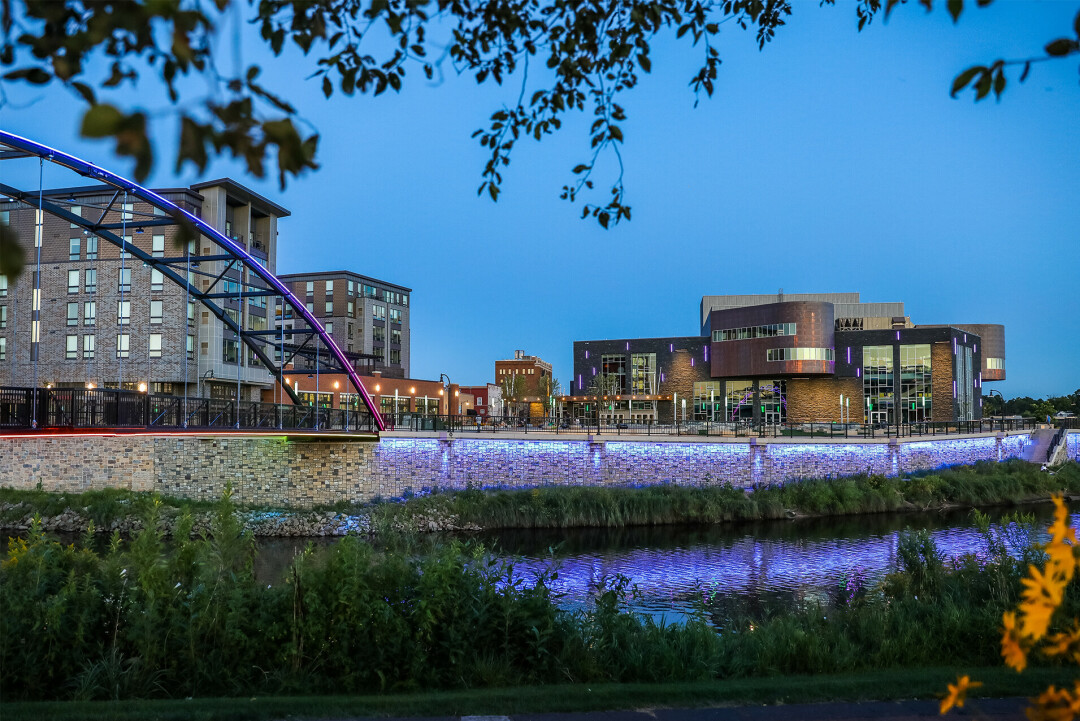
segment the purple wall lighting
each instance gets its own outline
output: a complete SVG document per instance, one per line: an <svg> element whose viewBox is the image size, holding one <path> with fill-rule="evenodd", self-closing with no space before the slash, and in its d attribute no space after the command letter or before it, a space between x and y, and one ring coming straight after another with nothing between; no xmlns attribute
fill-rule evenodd
<svg viewBox="0 0 1080 721"><path fill-rule="evenodd" d="M585 359L588 359L589 357L589 351L587 350L585 350Z"/></svg>
<svg viewBox="0 0 1080 721"><path fill-rule="evenodd" d="M954 380L952 384L953 386L953 397L956 398L957 396L957 382Z"/></svg>
<svg viewBox="0 0 1080 721"><path fill-rule="evenodd" d="M708 360L708 356L709 348L706 344L706 346L704 346L704 359L707 363Z"/></svg>
<svg viewBox="0 0 1080 721"><path fill-rule="evenodd" d="M899 342L900 338L900 333L899 329L896 333L896 338Z"/></svg>
<svg viewBox="0 0 1080 721"><path fill-rule="evenodd" d="M861 377L861 368L856 368L856 378Z"/></svg>
<svg viewBox="0 0 1080 721"><path fill-rule="evenodd" d="M691 361L691 366L693 367L695 364L695 360L692 356Z"/></svg>
<svg viewBox="0 0 1080 721"><path fill-rule="evenodd" d="M846 352L846 361L849 365L851 362L851 347L847 347Z"/></svg>
<svg viewBox="0 0 1080 721"><path fill-rule="evenodd" d="M592 374L594 377L597 373L597 371L596 367L593 367L592 370Z"/></svg>
<svg viewBox="0 0 1080 721"><path fill-rule="evenodd" d="M673 352L673 343L672 343L670 344L669 345L669 352Z"/></svg>
<svg viewBox="0 0 1080 721"><path fill-rule="evenodd" d="M578 388L580 391L583 387L583 381L582 376L580 373L578 376Z"/></svg>
<svg viewBox="0 0 1080 721"><path fill-rule="evenodd" d="M628 351L630 350L629 346L629 342L626 342L626 350Z"/></svg>

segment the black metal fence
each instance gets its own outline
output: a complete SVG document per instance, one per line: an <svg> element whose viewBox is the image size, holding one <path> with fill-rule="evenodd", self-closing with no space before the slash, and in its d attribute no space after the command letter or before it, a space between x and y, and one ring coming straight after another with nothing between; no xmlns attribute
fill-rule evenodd
<svg viewBox="0 0 1080 721"><path fill-rule="evenodd" d="M1038 427L1039 419L988 419L971 421L927 422L895 425L852 423L788 423L772 424L741 422L680 421L671 423L643 422L601 422L551 417L489 417L454 415L424 415L412 413L383 413L382 417L388 431L415 432L442 432L466 434L531 433L547 433L577 435L725 437L850 438L879 438L936 436L1029 431Z"/></svg>
<svg viewBox="0 0 1080 721"><path fill-rule="evenodd" d="M0 388L0 428L12 430L78 429L109 428L182 429L311 431L369 433L377 431L373 416L365 410L322 408L210 398L188 398L111 389L39 389L21 388Z"/></svg>

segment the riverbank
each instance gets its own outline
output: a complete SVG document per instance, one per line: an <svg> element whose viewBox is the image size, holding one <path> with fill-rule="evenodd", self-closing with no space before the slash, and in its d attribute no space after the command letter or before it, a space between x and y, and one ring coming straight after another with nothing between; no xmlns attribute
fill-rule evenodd
<svg viewBox="0 0 1080 721"><path fill-rule="evenodd" d="M345 503L309 510L238 506L239 521L246 531L261 537L316 537L375 534L382 532L426 533L469 532L514 528L618 527L717 523L1000 506L1045 502L1055 493L1080 496L1080 464L1070 462L1049 473L1030 463L1013 460L999 463L987 462L892 477L867 475L801 481L746 490L726 485L704 486L651 485L636 488L543 486L530 489L469 489L462 491L432 491L402 499L359 505ZM44 531L79 534L92 525L97 532L131 534L142 528L141 511L153 494L111 489L76 494L0 488L0 529L25 533L35 515L39 515ZM192 515L192 533L208 532L213 516L213 502L163 497L161 503L163 533L172 536L185 509Z"/></svg>

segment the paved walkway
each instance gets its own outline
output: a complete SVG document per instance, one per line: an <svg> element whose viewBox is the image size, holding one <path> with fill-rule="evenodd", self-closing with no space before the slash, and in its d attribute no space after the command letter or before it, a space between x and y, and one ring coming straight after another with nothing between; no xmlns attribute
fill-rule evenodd
<svg viewBox="0 0 1080 721"><path fill-rule="evenodd" d="M827 703L759 706L737 706L696 709L647 709L643 710L577 713L517 714L509 716L454 716L402 719L393 721L823 721L837 719L845 721L925 721L930 719L953 718L969 719L974 718L990 721L1023 720L1027 700L1022 698L1003 699L973 699L962 709L954 709L945 718L938 715L938 701L931 700L849 703ZM388 721L375 719L340 719L336 721Z"/></svg>

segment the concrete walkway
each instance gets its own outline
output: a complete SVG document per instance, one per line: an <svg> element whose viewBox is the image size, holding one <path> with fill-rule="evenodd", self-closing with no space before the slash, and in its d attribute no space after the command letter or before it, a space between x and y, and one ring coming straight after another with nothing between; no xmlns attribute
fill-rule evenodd
<svg viewBox="0 0 1080 721"><path fill-rule="evenodd" d="M614 430L598 435L594 434L541 431L524 432L515 430L493 432L486 430L478 433L475 429L465 429L450 436L447 432L415 431L385 431L379 434L382 439L413 439L417 438L467 440L499 440L628 442L671 443L721 443L746 445L753 440L759 445L772 444L888 444L895 439L889 437L863 438L857 435L829 437L820 435L787 437L710 436L662 434L626 433L618 434ZM1003 434L999 431L974 434L965 434L906 436L897 439L900 444L925 441L982 438L992 438ZM1027 431L1016 431L1002 435L1028 435Z"/></svg>

